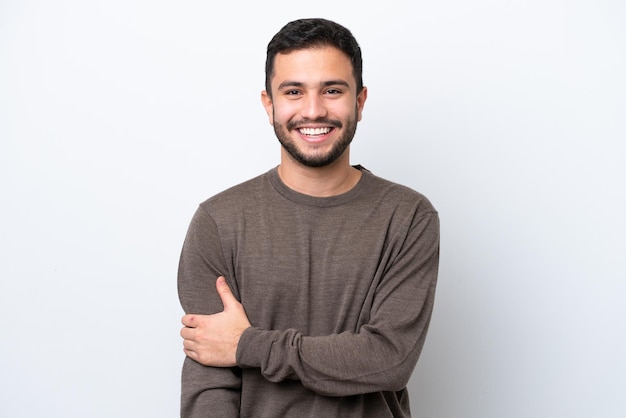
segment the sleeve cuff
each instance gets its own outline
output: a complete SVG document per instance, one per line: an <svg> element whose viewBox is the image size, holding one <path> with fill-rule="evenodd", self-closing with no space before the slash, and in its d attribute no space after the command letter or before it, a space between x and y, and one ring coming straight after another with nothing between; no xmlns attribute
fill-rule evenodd
<svg viewBox="0 0 626 418"><path fill-rule="evenodd" d="M272 331L265 331L254 327L250 327L245 330L241 336L237 347L236 358L236 362L239 367L246 368L257 368L261 367L261 358L265 355L267 350L264 346L264 342L266 334Z"/></svg>

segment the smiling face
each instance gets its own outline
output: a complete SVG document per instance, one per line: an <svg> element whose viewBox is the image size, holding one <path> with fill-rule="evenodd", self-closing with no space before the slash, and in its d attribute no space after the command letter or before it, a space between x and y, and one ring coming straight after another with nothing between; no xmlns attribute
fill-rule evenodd
<svg viewBox="0 0 626 418"><path fill-rule="evenodd" d="M277 54L274 63L274 72L271 82L271 95L264 91L262 95L262 101L277 136L284 149L283 154L296 162L309 167L324 167L342 158L349 164L347 150L355 134L357 123L361 119L362 111L367 95L365 86L357 96L357 88L349 58L339 50L333 47L317 47L297 50L286 54Z"/></svg>

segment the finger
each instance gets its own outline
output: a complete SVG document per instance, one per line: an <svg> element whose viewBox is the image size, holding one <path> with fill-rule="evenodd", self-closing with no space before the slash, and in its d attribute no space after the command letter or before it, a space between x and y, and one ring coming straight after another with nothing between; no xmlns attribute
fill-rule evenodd
<svg viewBox="0 0 626 418"><path fill-rule="evenodd" d="M190 358L194 360L195 360L197 356L196 352L185 347L183 347L183 352Z"/></svg>
<svg viewBox="0 0 626 418"><path fill-rule="evenodd" d="M184 340L183 343L183 347L185 351L187 351L191 352L195 351L195 345L192 341L186 340Z"/></svg>
<svg viewBox="0 0 626 418"><path fill-rule="evenodd" d="M189 357L194 360L196 360L198 356L198 354L196 350L197 348L193 342L184 339L183 344L183 352Z"/></svg>
<svg viewBox="0 0 626 418"><path fill-rule="evenodd" d="M196 326L195 323L195 316L191 314L187 314L182 317L181 321L184 326L193 328Z"/></svg>
<svg viewBox="0 0 626 418"><path fill-rule="evenodd" d="M193 340L195 333L194 334L195 329L187 327L183 327L180 332L180 336L185 340Z"/></svg>
<svg viewBox="0 0 626 418"><path fill-rule="evenodd" d="M216 288L224 306L224 311L231 307L234 307L234 305L239 303L232 293L232 292L225 279L223 276L219 276L216 282Z"/></svg>

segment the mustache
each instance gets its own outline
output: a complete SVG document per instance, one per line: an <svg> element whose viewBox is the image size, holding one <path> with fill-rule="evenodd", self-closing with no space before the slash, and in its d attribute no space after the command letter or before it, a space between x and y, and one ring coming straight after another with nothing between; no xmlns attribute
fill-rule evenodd
<svg viewBox="0 0 626 418"><path fill-rule="evenodd" d="M344 125L338 120L334 120L326 118L321 118L313 120L309 119L304 119L296 121L291 121L287 122L286 127L289 130L293 130L309 124L315 124L331 126L335 128L340 128Z"/></svg>

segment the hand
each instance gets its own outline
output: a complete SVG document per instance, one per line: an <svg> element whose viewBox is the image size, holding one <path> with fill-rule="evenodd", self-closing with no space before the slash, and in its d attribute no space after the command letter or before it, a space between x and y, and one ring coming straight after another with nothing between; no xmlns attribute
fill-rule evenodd
<svg viewBox="0 0 626 418"><path fill-rule="evenodd" d="M190 314L183 316L182 323L185 327L181 331L180 335L184 339L183 344L185 354L192 359L205 366L222 367L236 366L236 352L240 337L247 328L251 326L242 304L237 301L224 278L220 276L216 282L216 288L224 306L224 311L210 315L202 315Z"/></svg>

